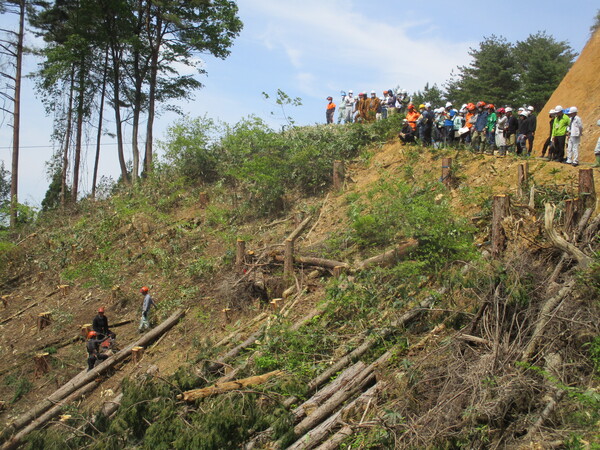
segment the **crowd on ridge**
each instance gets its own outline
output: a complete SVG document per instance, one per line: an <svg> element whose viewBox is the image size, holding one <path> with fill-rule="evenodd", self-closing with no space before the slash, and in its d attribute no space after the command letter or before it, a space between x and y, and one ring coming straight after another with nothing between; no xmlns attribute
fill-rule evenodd
<svg viewBox="0 0 600 450"><path fill-rule="evenodd" d="M337 108L337 124L357 122L367 123L385 119L394 114L401 113L405 114L402 129L397 136L405 143L419 142L425 146L470 146L475 152L503 156L510 152L525 156L531 155L537 127L537 117L534 106L522 106L515 111L509 106L497 107L493 104L482 101L464 104L457 110L451 102L446 102L444 106L433 108L430 102L426 102L417 106L410 99L406 91L400 88L395 92L391 89L383 91L383 96L379 98L374 90L370 92L370 96L362 92L355 98L352 89L347 92L342 91L339 105L334 104L332 96L327 97L326 120L328 124L334 124L334 115ZM550 132L544 143L542 156L554 161L563 162L575 166L579 165L579 146L584 127L576 106L565 109L558 105L549 112ZM600 166L600 139L594 153Z"/></svg>

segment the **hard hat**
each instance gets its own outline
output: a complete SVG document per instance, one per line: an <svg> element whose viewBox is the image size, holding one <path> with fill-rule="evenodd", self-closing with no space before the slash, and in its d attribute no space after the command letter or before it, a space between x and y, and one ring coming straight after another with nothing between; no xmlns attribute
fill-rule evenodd
<svg viewBox="0 0 600 450"><path fill-rule="evenodd" d="M499 108L497 111L497 113L502 114L504 114L505 113L505 109L503 108Z"/></svg>
<svg viewBox="0 0 600 450"><path fill-rule="evenodd" d="M373 90L372 89L371 94L376 94L376 92L377 91Z"/></svg>
<svg viewBox="0 0 600 450"><path fill-rule="evenodd" d="M430 108L431 107L431 103L429 102L427 102L423 105L427 108Z"/></svg>
<svg viewBox="0 0 600 450"><path fill-rule="evenodd" d="M467 106L467 110L471 111L475 109L475 105L472 103L468 103Z"/></svg>
<svg viewBox="0 0 600 450"><path fill-rule="evenodd" d="M518 110L519 112L525 110L523 109L525 108L522 107L518 108Z"/></svg>
<svg viewBox="0 0 600 450"><path fill-rule="evenodd" d="M406 90L402 89L401 92L402 94L406 94L408 92Z"/></svg>
<svg viewBox="0 0 600 450"><path fill-rule="evenodd" d="M423 109L427 106L424 104L420 104L419 107L419 109Z"/></svg>
<svg viewBox="0 0 600 450"><path fill-rule="evenodd" d="M353 94L353 90L349 90L348 92L349 94Z"/></svg>
<svg viewBox="0 0 600 450"><path fill-rule="evenodd" d="M463 104L461 107L461 110L467 109L467 104Z"/></svg>
<svg viewBox="0 0 600 450"><path fill-rule="evenodd" d="M528 112L525 110L521 110L523 111L519 111L519 115L527 117L525 116L528 116Z"/></svg>
<svg viewBox="0 0 600 450"><path fill-rule="evenodd" d="M89 339L93 338L93 337L97 336L97 332L93 330L92 330L88 332L87 337Z"/></svg>
<svg viewBox="0 0 600 450"><path fill-rule="evenodd" d="M527 110L531 112L535 111L534 110L534 107L532 106L528 106Z"/></svg>
<svg viewBox="0 0 600 450"><path fill-rule="evenodd" d="M407 123L409 121L407 119L403 119L403 122Z"/></svg>
<svg viewBox="0 0 600 450"><path fill-rule="evenodd" d="M510 107L506 107L505 110L506 113L511 112L514 110Z"/></svg>
<svg viewBox="0 0 600 450"><path fill-rule="evenodd" d="M447 108L452 106L452 103L448 101L445 106Z"/></svg>
<svg viewBox="0 0 600 450"><path fill-rule="evenodd" d="M408 105L408 109L414 109L414 105L411 101Z"/></svg>
<svg viewBox="0 0 600 450"><path fill-rule="evenodd" d="M383 92L384 96L386 94L388 94L388 90L384 90Z"/></svg>
<svg viewBox="0 0 600 450"><path fill-rule="evenodd" d="M550 109L548 113L551 115L556 114L556 111L554 109Z"/></svg>
<svg viewBox="0 0 600 450"><path fill-rule="evenodd" d="M487 105L487 108L491 109L495 109L495 106L494 105L490 103L490 104Z"/></svg>
<svg viewBox="0 0 600 450"><path fill-rule="evenodd" d="M340 91L341 96L345 96L346 94L346 92L344 91Z"/></svg>
<svg viewBox="0 0 600 450"><path fill-rule="evenodd" d="M402 90L398 89L396 93L398 95L402 94L404 92Z"/></svg>
<svg viewBox="0 0 600 450"><path fill-rule="evenodd" d="M105 308L104 307L100 307L98 310L98 313L103 313L105 312Z"/></svg>
<svg viewBox="0 0 600 450"><path fill-rule="evenodd" d="M149 288L147 286L143 286L140 290L140 294L141 293L145 294L149 292Z"/></svg>
<svg viewBox="0 0 600 450"><path fill-rule="evenodd" d="M476 104L477 108L484 108L486 105L486 103L482 101L480 101Z"/></svg>
<svg viewBox="0 0 600 450"><path fill-rule="evenodd" d="M563 107L560 105L558 105L554 108L556 113L559 113L563 111Z"/></svg>
<svg viewBox="0 0 600 450"><path fill-rule="evenodd" d="M575 106L573 106L569 108L569 114L573 113L577 113L578 112L578 108Z"/></svg>
<svg viewBox="0 0 600 450"><path fill-rule="evenodd" d="M330 96L329 96L325 99L329 100L333 100L334 99Z"/></svg>

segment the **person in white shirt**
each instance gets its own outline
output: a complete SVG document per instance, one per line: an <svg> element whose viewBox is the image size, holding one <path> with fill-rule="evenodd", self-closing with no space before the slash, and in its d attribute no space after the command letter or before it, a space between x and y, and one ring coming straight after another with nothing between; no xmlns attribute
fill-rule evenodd
<svg viewBox="0 0 600 450"><path fill-rule="evenodd" d="M583 133L583 126L581 118L577 115L578 109L573 105L569 110L568 115L571 119L567 134L568 135L567 158L566 163L574 166L578 166L578 153L581 137Z"/></svg>

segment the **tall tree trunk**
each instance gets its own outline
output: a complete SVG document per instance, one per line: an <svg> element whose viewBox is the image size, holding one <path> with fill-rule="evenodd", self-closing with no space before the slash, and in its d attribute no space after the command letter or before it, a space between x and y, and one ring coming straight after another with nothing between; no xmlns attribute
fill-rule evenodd
<svg viewBox="0 0 600 450"><path fill-rule="evenodd" d="M163 22L160 12L157 13L156 34L156 39L152 46L152 50L150 70L149 93L149 99L147 125L144 167L144 171L149 174L152 170L153 162L153 125L155 114L155 109L156 87L158 67L159 50L162 42L163 26L162 28Z"/></svg>
<svg viewBox="0 0 600 450"><path fill-rule="evenodd" d="M66 128L64 142L63 157L61 175L61 205L64 206L67 200L67 184L68 164L68 160L71 137L72 127L73 95L74 97L74 66L72 66L71 75L71 80L69 94L69 98L66 123Z"/></svg>
<svg viewBox="0 0 600 450"><path fill-rule="evenodd" d="M13 138L12 161L11 184L10 227L14 229L17 223L18 189L18 175L20 124L20 99L21 81L24 31L25 7L25 0L19 0L19 29L17 41L16 56L15 87L14 98L13 121Z"/></svg>
<svg viewBox="0 0 600 450"><path fill-rule="evenodd" d="M94 199L96 194L97 177L98 171L102 132L103 116L104 103L106 91L106 87L108 71L108 61L109 51L107 46L105 53L105 57L103 77L102 86L99 109L98 129L96 141L96 150L93 173L92 188L91 195Z"/></svg>
<svg viewBox="0 0 600 450"><path fill-rule="evenodd" d="M81 155L81 151L83 128L84 102L85 100L85 63L80 60L78 94L77 117L76 140L75 148L74 165L72 191L72 201L76 203L78 194L79 174Z"/></svg>
<svg viewBox="0 0 600 450"><path fill-rule="evenodd" d="M124 183L129 183L129 179L124 156L124 149L122 127L122 121L120 111L120 106L121 102L120 97L120 55L119 49L115 48L117 44L113 44L112 52L113 66L113 103L115 115L115 121L117 140L118 157L121 170L122 179Z"/></svg>

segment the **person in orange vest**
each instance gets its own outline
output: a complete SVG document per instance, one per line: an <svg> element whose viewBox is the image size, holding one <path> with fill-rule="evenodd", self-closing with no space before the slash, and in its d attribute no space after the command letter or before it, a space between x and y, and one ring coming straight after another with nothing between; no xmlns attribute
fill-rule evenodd
<svg viewBox="0 0 600 450"><path fill-rule="evenodd" d="M326 123L329 124L333 124L334 122L334 114L336 106L333 102L333 99L331 96L327 97L328 103L326 109Z"/></svg>
<svg viewBox="0 0 600 450"><path fill-rule="evenodd" d="M408 123L413 130L414 131L416 131L417 125L417 120L419 119L420 115L420 114L416 109L413 103L412 102L408 104L408 110L406 116Z"/></svg>

